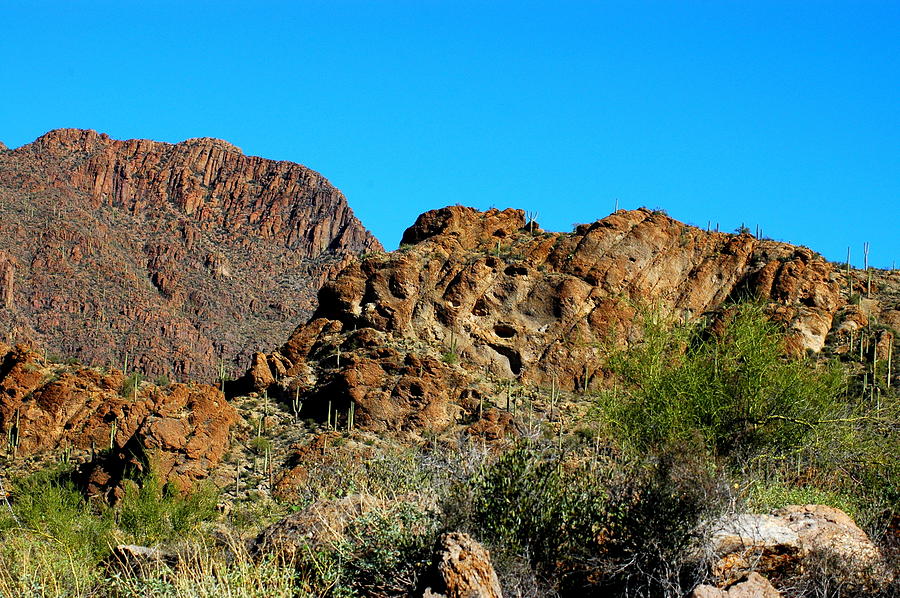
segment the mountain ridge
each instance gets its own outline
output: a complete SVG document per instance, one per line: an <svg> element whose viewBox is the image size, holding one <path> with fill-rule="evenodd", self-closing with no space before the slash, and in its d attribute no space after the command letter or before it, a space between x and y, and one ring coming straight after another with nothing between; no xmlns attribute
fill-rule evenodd
<svg viewBox="0 0 900 598"><path fill-rule="evenodd" d="M322 176L299 164L247 156L231 143L211 138L195 138L175 144L139 139L120 141L92 130L56 129L19 148L0 152L0 280L3 284L0 330L10 342L22 341L93 363L123 363L126 359L147 374L210 379L242 370L251 352L269 346L311 310L314 294L330 273L355 253L382 250L380 243L356 218L343 195Z"/></svg>

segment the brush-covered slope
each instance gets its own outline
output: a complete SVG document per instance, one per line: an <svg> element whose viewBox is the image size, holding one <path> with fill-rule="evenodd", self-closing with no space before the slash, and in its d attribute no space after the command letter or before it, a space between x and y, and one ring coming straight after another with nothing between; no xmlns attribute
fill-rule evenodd
<svg viewBox="0 0 900 598"><path fill-rule="evenodd" d="M754 296L768 303L770 314L787 328L792 351L821 350L837 309L844 304L829 263L809 249L741 235L703 231L649 210L621 211L565 234L543 232L519 210L481 212L456 205L423 214L404 236L402 249L353 261L320 290L318 307L309 322L298 327L278 353L256 356L248 379L258 390L277 382L294 398L304 399L313 409L346 411L353 402L357 424L377 429L441 428L482 407L484 395L493 391L483 381L517 379L520 384L576 390L594 388L604 383L603 346L634 339L637 311L647 309L688 320L714 312L732 299Z"/></svg>
<svg viewBox="0 0 900 598"><path fill-rule="evenodd" d="M148 374L211 379L223 365L229 373L245 367L247 355L284 337L297 320L308 317L319 285L351 255L382 248L353 214L342 194L319 174L300 165L246 156L236 147L220 140L203 138L172 144L143 140L118 141L93 131L67 129L52 131L18 150L0 150L0 332L10 342L25 342L90 362L124 364L125 357Z"/></svg>

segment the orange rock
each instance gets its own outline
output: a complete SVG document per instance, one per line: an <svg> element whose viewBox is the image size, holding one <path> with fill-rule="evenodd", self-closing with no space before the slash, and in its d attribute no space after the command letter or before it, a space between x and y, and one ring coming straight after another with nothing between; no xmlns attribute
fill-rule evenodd
<svg viewBox="0 0 900 598"><path fill-rule="evenodd" d="M218 389L207 385L174 384L164 388L146 384L133 394L122 396L120 392L124 377L116 371L106 374L88 368L47 363L36 353L21 346L3 355L0 371L0 429L15 438L17 454L28 455L68 447L97 451L109 449L108 454L88 464L83 471L89 493L109 495L118 493L127 467L153 471L163 481L185 489L203 477L220 461L228 446L230 429L237 421L237 413Z"/></svg>
<svg viewBox="0 0 900 598"><path fill-rule="evenodd" d="M572 234L552 234L528 227L522 210L479 210L454 206L425 213L404 233L402 249L351 262L320 290L318 307L309 322L298 327L276 355L286 360L289 377L307 365L313 378L306 404L329 402L343 410L356 404L358 425L378 430L438 429L455 421L461 404L485 374L548 388L552 383L565 390L589 389L605 384L603 347L610 342L635 342L640 331L633 323L644 305L675 318L689 320L718 310L729 300L749 295L767 301L771 315L785 325L791 351L821 350L835 312L843 303L827 262L808 249L742 235L707 232L649 210L620 211L594 223L578 226ZM472 429L490 428L487 422Z"/></svg>

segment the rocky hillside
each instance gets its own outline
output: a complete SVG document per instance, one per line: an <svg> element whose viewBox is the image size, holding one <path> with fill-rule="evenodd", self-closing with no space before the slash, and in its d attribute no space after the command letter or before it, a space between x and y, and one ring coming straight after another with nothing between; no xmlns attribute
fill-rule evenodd
<svg viewBox="0 0 900 598"><path fill-rule="evenodd" d="M348 409L353 402L358 424L376 429L442 428L483 403L486 390L478 381L515 379L518 384L576 390L595 388L604 384L602 347L611 340L635 340L632 323L640 310L651 309L686 321L719 310L730 298L757 297L768 303L768 312L788 329L791 351L821 351L837 311L845 302L831 265L812 250L750 236L703 231L650 210L620 211L594 223L581 225L572 233L545 233L519 210L481 212L456 205L424 214L404 233L402 249L353 261L320 291L318 307L309 322L298 327L278 353L256 356L248 381L260 391L277 382L290 396L305 397L313 410Z"/></svg>
<svg viewBox="0 0 900 598"><path fill-rule="evenodd" d="M87 362L129 364L152 376L163 375L200 380L215 379L223 365L228 374L244 370L249 353L270 346L310 313L318 286L350 256L382 247L355 217L341 193L319 174L297 164L246 156L237 147L213 138L192 139L174 145L146 140L118 141L92 131L65 129L53 131L16 150L0 149L0 332L8 342L23 342Z"/></svg>
<svg viewBox="0 0 900 598"><path fill-rule="evenodd" d="M0 568L0 593L19 596L34 579L28 567L31 551L68 558L61 569L38 568L48 585L55 570L85 570L74 584L88 590L126 581L142 595L155 583L208 584L212 578L251 584L252 591L208 591L213 594L398 596L767 596L792 598L898 596L897 439L897 330L900 325L900 272L841 270L807 248L686 226L655 210L620 211L569 233L546 233L517 210L483 212L456 206L425 213L406 232L401 250L352 258L319 290L317 308L278 351L256 353L244 379L220 385L151 383L115 369L56 362L22 345L0 347L0 486L11 487L0 520L8 565ZM97 520L111 522L91 553L74 551L97 533L84 523L83 496L89 497ZM662 359L639 361L636 375L610 357L643 355L647 346ZM63 490L69 507L40 502ZM659 323L670 342L656 342L649 321ZM66 525L45 521L57 509ZM813 358L785 359L784 350Z"/></svg>

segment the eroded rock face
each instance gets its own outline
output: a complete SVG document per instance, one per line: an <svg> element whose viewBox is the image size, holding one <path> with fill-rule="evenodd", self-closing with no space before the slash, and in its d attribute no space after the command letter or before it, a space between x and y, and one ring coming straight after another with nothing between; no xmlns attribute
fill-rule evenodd
<svg viewBox="0 0 900 598"><path fill-rule="evenodd" d="M0 336L96 364L123 363L127 354L131 364L153 377L162 374L181 379L214 380L224 365L229 376L244 372L254 351L272 349L298 320L308 317L316 291L353 254L381 249L379 242L358 222L341 193L320 175L300 165L248 156L224 141L202 138L172 144L143 140L118 141L92 131L65 129L48 133L29 145L0 153Z"/></svg>
<svg viewBox="0 0 900 598"><path fill-rule="evenodd" d="M22 456L70 448L98 456L83 468L89 494L115 498L121 494L123 477L130 468L154 472L162 482L171 482L183 490L206 477L221 459L228 446L230 429L239 416L218 389L207 385L173 384L163 388L146 383L123 396L124 375L114 370L104 373L90 368L49 363L39 354L23 346L0 348L0 430L12 440L15 453Z"/></svg>
<svg viewBox="0 0 900 598"><path fill-rule="evenodd" d="M726 300L751 294L768 302L770 313L788 329L793 350L820 350L836 310L843 304L828 263L810 250L742 235L707 232L675 221L663 214L644 209L618 212L592 224L579 225L572 234L544 233L519 210L487 211L455 206L424 213L404 235L401 250L353 261L320 291L318 306L310 322L297 328L277 354L287 365L282 383L315 405L326 399L343 409L355 402L358 424L375 429L409 429L424 426L441 428L455 419L472 414L471 401L483 376L518 380L521 384L577 390L596 387L604 382L602 346L636 339L635 320L644 305L678 318L691 319L719 309ZM250 373L249 383L259 388L267 378ZM302 382L291 380L304 367L309 368Z"/></svg>

